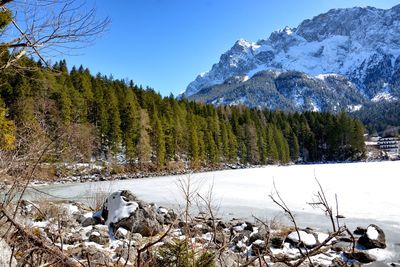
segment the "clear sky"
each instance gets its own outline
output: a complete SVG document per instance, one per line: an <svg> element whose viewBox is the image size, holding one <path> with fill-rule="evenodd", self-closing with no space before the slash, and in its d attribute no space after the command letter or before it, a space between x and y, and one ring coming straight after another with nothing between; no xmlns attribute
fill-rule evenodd
<svg viewBox="0 0 400 267"><path fill-rule="evenodd" d="M268 37L272 31L288 26L295 27L303 20L327 11L332 8L338 8L358 6L373 6L386 9L396 5L400 1L390 0L120 0L116 1L94 0L99 16L109 16L112 21L109 31L99 38L94 45L80 50L78 55L66 55L69 66L81 64L90 68L93 74L100 72L106 75L112 74L114 78L123 79L127 78L131 79L137 84L151 87L165 96L171 93L177 95L200 73L209 70L214 63L218 62L220 55L229 49L237 39L242 38L253 41Z"/></svg>

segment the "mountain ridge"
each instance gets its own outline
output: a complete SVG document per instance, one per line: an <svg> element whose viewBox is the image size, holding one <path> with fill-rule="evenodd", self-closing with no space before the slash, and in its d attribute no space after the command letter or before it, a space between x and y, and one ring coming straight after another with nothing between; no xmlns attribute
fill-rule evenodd
<svg viewBox="0 0 400 267"><path fill-rule="evenodd" d="M221 55L219 62L213 65L211 70L199 76L187 86L184 96L197 101L200 95L204 96L203 88L211 91L219 86L218 90L222 92L221 85L234 76L242 77L244 84L253 78L256 73L267 70L284 73L302 72L309 79L332 75L342 76L348 80L348 92L353 91L354 86L357 90L352 97L357 99L361 97L363 101L353 102L358 106L361 102L397 100L400 96L400 42L400 4L389 9L380 9L372 7L358 7L343 9L332 9L327 12L303 21L295 28L285 27L284 29L272 32L268 38L252 42L241 39L235 42L231 49ZM230 101L221 101L221 95L219 99L205 99L209 103L215 102L227 104L235 104L238 99ZM247 105L254 106L272 107L274 103L261 103L254 101ZM336 109L347 109L340 102ZM319 90L307 86L308 90ZM332 104L327 110L333 109ZM328 101L334 101L334 96ZM321 108L322 112L327 109Z"/></svg>

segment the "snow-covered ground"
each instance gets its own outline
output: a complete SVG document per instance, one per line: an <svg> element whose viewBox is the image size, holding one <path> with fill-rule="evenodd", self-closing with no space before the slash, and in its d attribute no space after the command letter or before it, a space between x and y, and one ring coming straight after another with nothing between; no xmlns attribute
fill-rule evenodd
<svg viewBox="0 0 400 267"><path fill-rule="evenodd" d="M269 195L274 192L273 185L274 181L281 196L296 215L301 226L309 226L326 230L330 229L329 220L323 216L323 212L312 208L308 203L314 201L318 188L315 177L319 180L331 205L335 206L335 193L339 201L339 213L347 218L342 221L353 229L358 226L366 227L371 223L376 223L384 229L389 243L388 249L396 252L399 248L396 244L400 238L400 203L399 199L400 185L398 178L400 174L400 161L372 162L282 166L268 166L259 168L221 171L193 174L190 178L194 188L200 188L199 193L206 193L212 185L214 204L219 206L219 216L228 217L242 217L249 218L253 215L263 218L272 218L277 216L282 220L281 211L270 199ZM188 180L188 175L182 176L170 176L108 182L101 182L78 184L64 184L45 186L37 188L56 196L76 200L84 201L89 197L95 195L92 191L105 191L110 192L122 189L128 189L145 201L171 207L177 207L183 203L183 197L178 185L180 180Z"/></svg>

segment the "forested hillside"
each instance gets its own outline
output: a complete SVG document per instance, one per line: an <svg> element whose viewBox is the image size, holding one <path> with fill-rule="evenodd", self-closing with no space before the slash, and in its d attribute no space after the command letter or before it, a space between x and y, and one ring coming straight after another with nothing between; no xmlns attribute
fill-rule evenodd
<svg viewBox="0 0 400 267"><path fill-rule="evenodd" d="M391 101L390 102L382 101L375 103L371 103L364 106L359 110L355 112L351 113L352 116L359 119L363 122L370 133L376 133L380 135L384 135L386 131L392 129L396 129L394 133L396 134L399 132L400 120L400 100Z"/></svg>
<svg viewBox="0 0 400 267"><path fill-rule="evenodd" d="M58 62L49 69L29 59L23 59L20 71L0 72L0 118L1 144L3 149L18 149L19 153L23 153L32 145L40 141L53 143L54 151L45 159L50 162L85 162L94 158L111 160L117 159L140 166L147 164L163 169L170 162L181 160L188 160L192 167L222 163L248 163L255 164L284 163L300 160L306 162L360 159L364 154L363 125L357 120L351 118L343 113L337 116L325 113L306 112L289 114L278 111L251 109L241 106L222 106L218 107L177 99L172 96L163 97L150 88L143 89L132 82L117 80L100 74L92 75L89 70L81 67L68 70L65 61Z"/></svg>

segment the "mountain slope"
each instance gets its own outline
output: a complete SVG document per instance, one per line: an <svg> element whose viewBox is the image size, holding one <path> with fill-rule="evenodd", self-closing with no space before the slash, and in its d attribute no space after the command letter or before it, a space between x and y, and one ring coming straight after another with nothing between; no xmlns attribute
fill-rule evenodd
<svg viewBox="0 0 400 267"><path fill-rule="evenodd" d="M346 89L342 82L338 87L326 81L318 82L312 86L308 86L306 92L318 95L318 91L325 90L327 95L332 94L332 101L337 98L338 102L337 109L348 108L348 100L342 103L340 95L335 95L336 90L351 92L352 98L357 99L351 105L361 104L360 97L365 101L394 100L400 98L400 4L390 9L384 10L371 7L362 8L358 7L347 9L333 9L310 20L305 20L296 28L286 28L272 33L268 39L263 39L253 43L242 39L237 41L231 49L222 55L219 62L213 65L210 71L199 76L189 84L184 95L193 99L204 99L229 104L240 103L240 98L234 97L250 93L243 90L257 91L250 94L262 96L266 93L271 100L252 101L246 104L253 106L280 106L280 95L272 94L271 86L251 87L247 79L252 77L260 71L267 70L283 73L288 72L289 77L294 71L304 73L308 80L315 80L323 74L336 74L349 81ZM294 87L293 93L287 92L284 98L289 101L288 106L296 106L295 95L304 93L298 87ZM244 83L233 90L231 86L225 86L233 76L240 76ZM205 91L219 91L220 99L205 97ZM327 105L328 109L336 105ZM226 94L221 93L226 88ZM232 91L236 94L227 93ZM327 75L333 77L336 75Z"/></svg>

